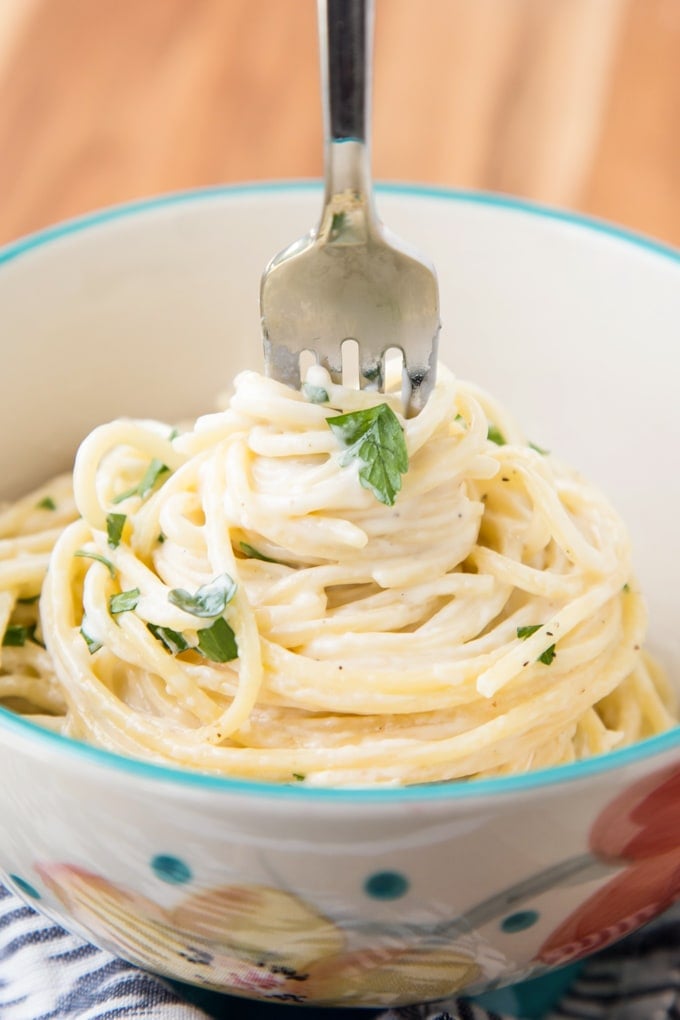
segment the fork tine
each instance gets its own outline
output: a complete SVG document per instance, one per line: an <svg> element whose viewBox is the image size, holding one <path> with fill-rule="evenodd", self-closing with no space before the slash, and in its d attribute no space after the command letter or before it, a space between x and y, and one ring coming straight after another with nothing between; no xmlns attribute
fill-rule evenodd
<svg viewBox="0 0 680 1020"><path fill-rule="evenodd" d="M301 385L300 364L300 351L292 350L283 344L273 342L264 330L263 340L265 375L295 389L300 389Z"/></svg>
<svg viewBox="0 0 680 1020"><path fill-rule="evenodd" d="M342 351L340 344L335 348L329 344L325 344L319 353L318 362L321 366L327 370L333 382L337 384L341 384L343 380Z"/></svg>
<svg viewBox="0 0 680 1020"><path fill-rule="evenodd" d="M433 337L428 362L424 364L414 359L410 363L405 355L402 373L402 399L407 417L413 417L421 411L433 391L436 380L436 369L438 350L438 329Z"/></svg>

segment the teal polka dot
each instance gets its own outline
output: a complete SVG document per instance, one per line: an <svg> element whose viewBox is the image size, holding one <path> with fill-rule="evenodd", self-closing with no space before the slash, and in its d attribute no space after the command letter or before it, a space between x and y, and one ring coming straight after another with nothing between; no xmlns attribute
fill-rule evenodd
<svg viewBox="0 0 680 1020"><path fill-rule="evenodd" d="M19 876L10 873L9 877L10 879L18 889L26 895L34 899L40 899L41 897L40 893L28 882Z"/></svg>
<svg viewBox="0 0 680 1020"><path fill-rule="evenodd" d="M367 895L374 899L387 900L399 899L405 895L409 888L409 882L407 878L398 872L387 871L374 874L365 880L364 889Z"/></svg>
<svg viewBox="0 0 680 1020"><path fill-rule="evenodd" d="M534 910L525 910L508 916L503 919L500 926L503 932L512 934L523 931L533 926L538 921L540 916L538 912Z"/></svg>
<svg viewBox="0 0 680 1020"><path fill-rule="evenodd" d="M153 857L150 863L152 869L158 878L170 884L184 885L191 880L192 876L191 870L185 862L174 856L161 854Z"/></svg>

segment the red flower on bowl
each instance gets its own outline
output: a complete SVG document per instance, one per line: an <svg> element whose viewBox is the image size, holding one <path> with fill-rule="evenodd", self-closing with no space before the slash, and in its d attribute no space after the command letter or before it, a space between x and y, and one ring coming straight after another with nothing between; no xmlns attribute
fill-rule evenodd
<svg viewBox="0 0 680 1020"><path fill-rule="evenodd" d="M628 788L606 807L592 827L589 842L591 851L597 858L623 865L621 871L574 911L550 936L539 951L538 960L552 966L558 966L591 954L631 932L667 909L680 897L680 766L671 766L649 776Z"/></svg>

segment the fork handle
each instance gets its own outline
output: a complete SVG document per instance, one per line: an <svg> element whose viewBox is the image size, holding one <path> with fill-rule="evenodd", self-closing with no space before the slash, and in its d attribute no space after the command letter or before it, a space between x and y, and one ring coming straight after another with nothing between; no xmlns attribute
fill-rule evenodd
<svg viewBox="0 0 680 1020"><path fill-rule="evenodd" d="M326 199L349 189L365 198L370 199L369 136L373 10L373 0L318 0L318 17L324 111L326 175Z"/></svg>
<svg viewBox="0 0 680 1020"><path fill-rule="evenodd" d="M369 30L368 21L370 4L363 0L321 0L321 10L325 9L325 19L321 13L320 24L322 33L324 21L327 35L328 101L329 132L331 141L353 140L366 143L367 98L369 74L367 46Z"/></svg>

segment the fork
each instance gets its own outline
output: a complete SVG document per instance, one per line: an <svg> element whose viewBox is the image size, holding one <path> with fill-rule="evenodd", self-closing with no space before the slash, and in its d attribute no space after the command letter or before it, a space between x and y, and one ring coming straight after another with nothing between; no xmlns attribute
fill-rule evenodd
<svg viewBox="0 0 680 1020"><path fill-rule="evenodd" d="M358 344L359 388L385 390L385 355L396 350L401 356L403 409L406 416L414 416L424 405L435 383L439 321L438 283L433 266L408 245L387 231L376 215L371 183L369 143L370 64L373 28L373 0L318 0L318 13L325 137L325 191L320 225L276 255L266 267L261 281L260 302L266 374L296 389L301 386L300 355L307 350L329 373L334 382L343 382L343 344L350 339Z"/></svg>

